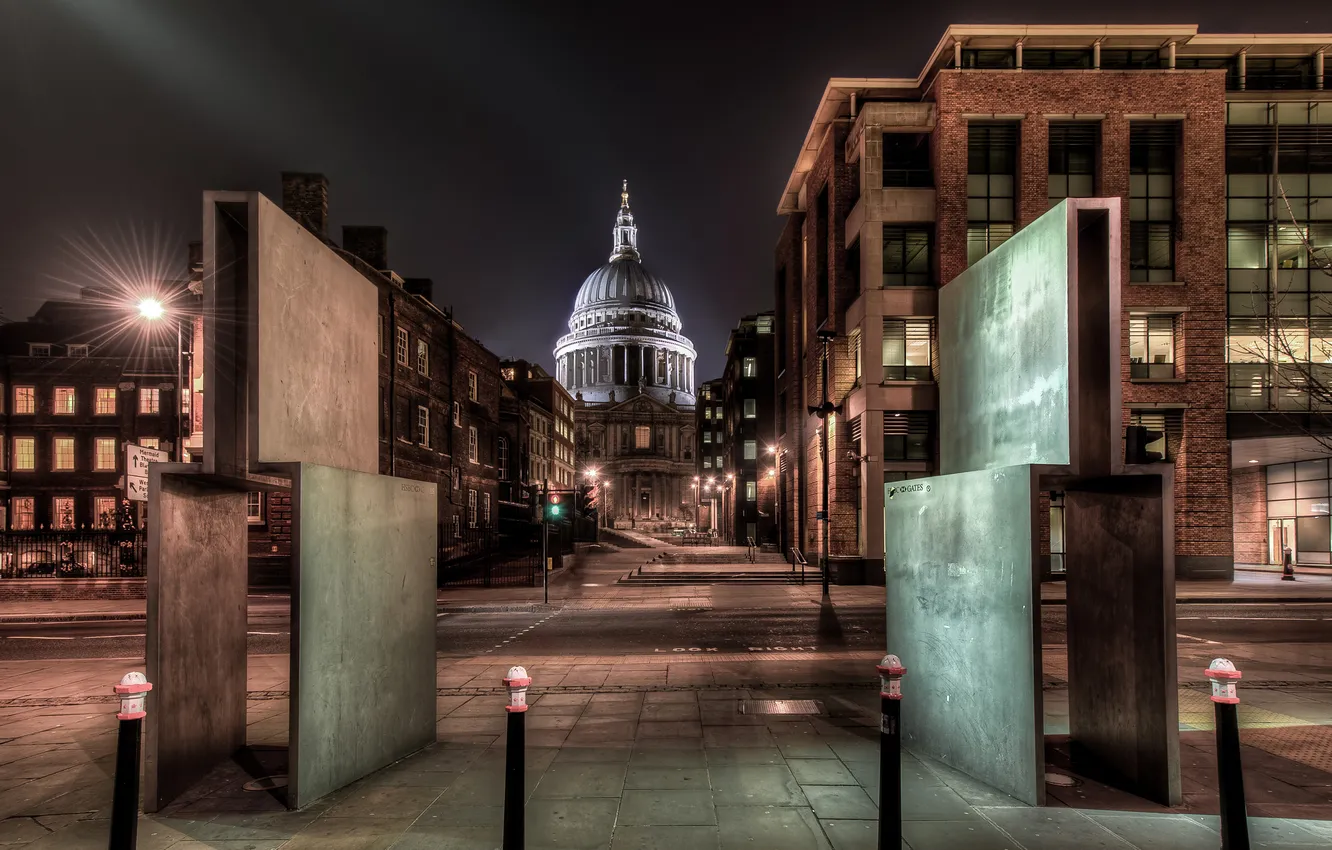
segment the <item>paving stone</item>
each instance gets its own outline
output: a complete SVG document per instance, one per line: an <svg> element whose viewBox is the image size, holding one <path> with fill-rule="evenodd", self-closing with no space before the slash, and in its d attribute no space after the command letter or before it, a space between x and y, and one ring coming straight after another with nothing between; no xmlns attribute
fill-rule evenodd
<svg viewBox="0 0 1332 850"><path fill-rule="evenodd" d="M1168 847L1174 850L1216 850L1219 846L1219 833L1208 828L1198 821L1185 816L1149 815L1124 812L1084 812L1086 816L1135 847Z"/></svg>
<svg viewBox="0 0 1332 850"><path fill-rule="evenodd" d="M786 763L800 785L855 785L859 784L857 779L842 761L835 759L793 759Z"/></svg>
<svg viewBox="0 0 1332 850"><path fill-rule="evenodd" d="M992 825L978 817L965 821L904 821L902 825L902 839L914 850L951 850L955 848L970 850L1024 850L1021 846L1010 839Z"/></svg>
<svg viewBox="0 0 1332 850"><path fill-rule="evenodd" d="M1098 822L1087 817L1081 811L1048 808L1028 809L985 809L985 816L1015 839L1027 850L1063 850L1074 846L1083 850L1131 850L1131 845Z"/></svg>
<svg viewBox="0 0 1332 850"><path fill-rule="evenodd" d="M620 804L619 823L634 826L675 825L716 825L713 797L706 788L695 790L626 790Z"/></svg>
<svg viewBox="0 0 1332 850"><path fill-rule="evenodd" d="M849 820L845 819L831 820L824 819L819 822L833 850L878 850L878 820ZM912 850L903 840L900 846L902 850Z"/></svg>
<svg viewBox="0 0 1332 850"><path fill-rule="evenodd" d="M602 850L609 847L620 801L612 798L588 799L533 799L526 805L525 836L527 850L543 850L547 848L586 850Z"/></svg>
<svg viewBox="0 0 1332 850"><path fill-rule="evenodd" d="M327 815L331 817L366 817L385 818L418 816L440 797L441 791L437 789L417 787L371 787L363 790L355 790L346 798L328 810Z"/></svg>
<svg viewBox="0 0 1332 850"><path fill-rule="evenodd" d="M705 748L706 759L709 767L750 764L785 765L785 760L778 749L774 747L736 747L734 748Z"/></svg>
<svg viewBox="0 0 1332 850"><path fill-rule="evenodd" d="M718 805L793 806L806 806L807 802L791 772L785 765L736 765L711 767L709 771L714 797Z"/></svg>
<svg viewBox="0 0 1332 850"><path fill-rule="evenodd" d="M503 834L502 825L488 827L459 827L441 828L437 830L422 830L414 828L405 833L395 844L391 845L392 850L439 850L444 847L453 850L494 850L502 845ZM593 845L599 847L605 845Z"/></svg>
<svg viewBox="0 0 1332 850"><path fill-rule="evenodd" d="M386 850L396 842L414 822L415 818L349 818L321 817L298 832L287 844L282 845L284 850Z"/></svg>
<svg viewBox="0 0 1332 850"><path fill-rule="evenodd" d="M801 789L816 815L822 819L846 818L851 819L870 819L878 816L877 804L858 786L839 785L831 786L802 784Z"/></svg>
<svg viewBox="0 0 1332 850"><path fill-rule="evenodd" d="M650 827L628 826L621 826L616 829L610 850L718 850L720 840L718 827L712 826L654 826Z"/></svg>
<svg viewBox="0 0 1332 850"><path fill-rule="evenodd" d="M619 797L625 786L626 766L619 762L604 763L594 762L571 762L551 766L543 775L533 794L533 798L570 798Z"/></svg>
<svg viewBox="0 0 1332 850"><path fill-rule="evenodd" d="M759 806L718 806L717 811L721 850L826 850L831 847L811 810L806 808Z"/></svg>
<svg viewBox="0 0 1332 850"><path fill-rule="evenodd" d="M630 759L630 767L663 767L686 768L702 768L707 766L708 762L705 752L701 747L687 749L672 747L639 746L635 748ZM650 742L639 742L645 744Z"/></svg>
<svg viewBox="0 0 1332 850"><path fill-rule="evenodd" d="M709 789L709 776L706 768L688 768L641 766L631 762L624 784L625 789L650 790L658 790L673 789L680 790Z"/></svg>

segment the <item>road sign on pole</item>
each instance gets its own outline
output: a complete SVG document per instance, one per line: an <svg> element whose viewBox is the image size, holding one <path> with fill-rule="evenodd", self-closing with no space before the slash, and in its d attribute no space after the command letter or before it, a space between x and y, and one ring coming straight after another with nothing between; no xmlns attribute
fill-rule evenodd
<svg viewBox="0 0 1332 850"><path fill-rule="evenodd" d="M145 448L134 444L126 444L126 473L124 478L126 498L132 501L148 501L148 464L152 462L168 462L170 453L161 450Z"/></svg>

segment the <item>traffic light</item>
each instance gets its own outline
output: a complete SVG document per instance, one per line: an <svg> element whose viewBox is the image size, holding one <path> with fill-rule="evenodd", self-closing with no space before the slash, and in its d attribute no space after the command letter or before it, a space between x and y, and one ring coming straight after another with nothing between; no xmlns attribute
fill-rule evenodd
<svg viewBox="0 0 1332 850"><path fill-rule="evenodd" d="M1151 430L1144 426L1138 425L1129 425L1125 433L1125 462L1129 464L1143 464L1159 462L1163 460L1162 452L1149 451L1147 447L1151 444L1162 439L1164 435L1162 431Z"/></svg>
<svg viewBox="0 0 1332 850"><path fill-rule="evenodd" d="M562 518L564 505L563 506L561 494L555 493L551 493L546 496L545 517L546 521L557 521Z"/></svg>

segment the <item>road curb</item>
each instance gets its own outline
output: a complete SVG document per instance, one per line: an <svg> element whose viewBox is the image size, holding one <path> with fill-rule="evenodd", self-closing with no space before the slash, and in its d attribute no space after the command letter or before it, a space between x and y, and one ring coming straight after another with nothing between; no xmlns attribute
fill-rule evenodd
<svg viewBox="0 0 1332 850"><path fill-rule="evenodd" d="M1197 597L1177 598L1176 605L1203 604L1323 604L1332 603L1332 596L1277 596L1218 597ZM1057 599L1043 599L1040 604L1058 606L1067 606L1067 600L1063 598Z"/></svg>
<svg viewBox="0 0 1332 850"><path fill-rule="evenodd" d="M553 603L549 604L537 603L514 603L510 604L441 605L436 608L438 614L494 613L541 613L561 610L564 605Z"/></svg>
<svg viewBox="0 0 1332 850"><path fill-rule="evenodd" d="M27 615L0 615L0 625L32 625L48 623L93 622L108 622L143 621L147 618L143 613L135 612L107 612L105 613L83 613L61 614L31 616Z"/></svg>

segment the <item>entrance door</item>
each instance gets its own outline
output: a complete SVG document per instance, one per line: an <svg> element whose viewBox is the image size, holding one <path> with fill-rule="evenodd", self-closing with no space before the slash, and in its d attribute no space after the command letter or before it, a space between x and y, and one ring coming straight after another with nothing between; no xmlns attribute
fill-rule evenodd
<svg viewBox="0 0 1332 850"><path fill-rule="evenodd" d="M1279 565L1284 564L1283 549L1288 546L1292 551L1292 555L1296 551L1295 524L1294 519L1271 519L1269 523L1269 544L1268 563Z"/></svg>

